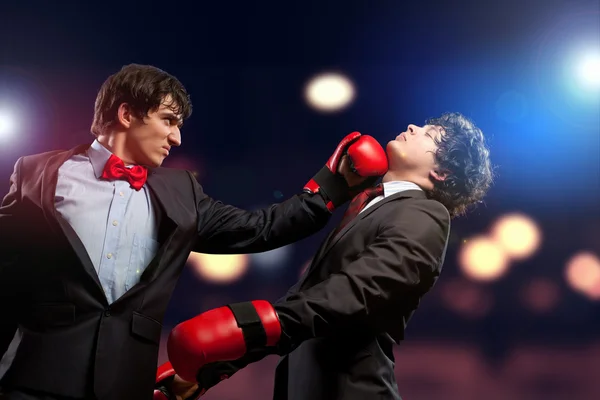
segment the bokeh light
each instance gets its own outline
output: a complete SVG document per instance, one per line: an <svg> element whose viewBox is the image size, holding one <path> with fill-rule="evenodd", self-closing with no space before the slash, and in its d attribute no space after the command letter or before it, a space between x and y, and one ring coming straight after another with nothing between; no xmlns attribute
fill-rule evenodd
<svg viewBox="0 0 600 400"><path fill-rule="evenodd" d="M531 311L542 314L550 311L555 308L560 300L560 291L558 285L548 278L535 278L523 287L520 294L524 305Z"/></svg>
<svg viewBox="0 0 600 400"><path fill-rule="evenodd" d="M583 251L574 255L567 261L565 271L565 277L571 288L591 299L596 300L600 299L600 260L594 253Z"/></svg>
<svg viewBox="0 0 600 400"><path fill-rule="evenodd" d="M228 254L224 255L218 254L208 254L192 252L188 258L188 262L199 277L202 279L212 283L223 284L232 282L239 279L246 273L249 262L248 256L244 254Z"/></svg>
<svg viewBox="0 0 600 400"><path fill-rule="evenodd" d="M522 214L515 213L505 215L497 220L492 228L491 236L509 257L516 259L523 259L529 257L539 248L541 241L541 231L535 222L530 218Z"/></svg>
<svg viewBox="0 0 600 400"><path fill-rule="evenodd" d="M336 73L323 73L311 79L306 86L305 91L305 96L306 100L310 106L320 111L330 112L340 110L346 107L351 103L355 96L355 89L353 83L346 76Z"/></svg>
<svg viewBox="0 0 600 400"><path fill-rule="evenodd" d="M439 292L442 300L442 304L448 309L464 317L473 318L478 318L487 314L493 305L493 299L490 293L478 284L459 278L446 281L442 284Z"/></svg>
<svg viewBox="0 0 600 400"><path fill-rule="evenodd" d="M506 254L503 250L496 242L485 236L476 236L463 242L459 254L459 264L463 272L468 278L479 281L491 281L497 279L506 273L509 265L509 260Z"/></svg>

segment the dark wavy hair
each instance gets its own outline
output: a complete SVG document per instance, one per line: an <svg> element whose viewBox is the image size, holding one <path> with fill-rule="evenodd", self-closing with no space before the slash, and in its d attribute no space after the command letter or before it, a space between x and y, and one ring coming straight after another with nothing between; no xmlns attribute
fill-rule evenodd
<svg viewBox="0 0 600 400"><path fill-rule="evenodd" d="M429 193L429 197L442 203L448 210L452 217L463 215L473 206L482 201L493 181L493 170L489 155L489 151L483 133L475 124L462 114L454 112L455 113L446 113L437 118L431 118L425 122L429 125L441 126L445 132L437 143L438 147L435 157L437 163L441 170L447 173L446 179L442 181L434 181L434 189Z"/></svg>
<svg viewBox="0 0 600 400"><path fill-rule="evenodd" d="M93 124L90 131L96 136L104 132L116 122L118 107L123 103L129 104L134 114L140 119L148 115L149 111L156 110L168 96L171 100L169 106L177 115L181 115L182 120L188 118L192 112L192 107L190 99L184 87L177 78L158 68L148 65L131 64L122 67L120 71L108 77L99 90L95 103Z"/></svg>

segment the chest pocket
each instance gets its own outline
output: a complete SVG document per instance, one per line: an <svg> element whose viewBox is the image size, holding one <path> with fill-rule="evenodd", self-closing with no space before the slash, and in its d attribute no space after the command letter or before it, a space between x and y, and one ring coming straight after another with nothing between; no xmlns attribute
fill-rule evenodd
<svg viewBox="0 0 600 400"><path fill-rule="evenodd" d="M158 251L159 243L153 239L142 235L134 234L130 258L127 270L126 281L125 280L126 289L129 290L138 283L142 274L154 257Z"/></svg>

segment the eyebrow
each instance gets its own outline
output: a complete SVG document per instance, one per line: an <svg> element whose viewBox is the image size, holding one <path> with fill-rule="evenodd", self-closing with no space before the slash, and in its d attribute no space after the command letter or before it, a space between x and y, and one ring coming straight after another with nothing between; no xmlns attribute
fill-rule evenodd
<svg viewBox="0 0 600 400"><path fill-rule="evenodd" d="M176 120L179 127L180 127L183 125L183 121L180 115L175 114L173 111L169 110L164 110L159 112L160 117L169 117L173 120Z"/></svg>
<svg viewBox="0 0 600 400"><path fill-rule="evenodd" d="M165 110L158 113L162 116L172 117L174 119L181 120L181 116L176 114L173 112L169 110Z"/></svg>
<svg viewBox="0 0 600 400"><path fill-rule="evenodd" d="M175 118L179 118L173 111L167 110L164 110L159 112L159 114L163 116L171 116Z"/></svg>

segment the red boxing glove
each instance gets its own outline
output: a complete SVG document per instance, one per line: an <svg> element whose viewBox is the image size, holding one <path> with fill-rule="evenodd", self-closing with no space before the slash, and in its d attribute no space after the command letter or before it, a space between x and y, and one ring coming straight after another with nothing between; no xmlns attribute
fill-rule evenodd
<svg viewBox="0 0 600 400"><path fill-rule="evenodd" d="M170 362L166 362L157 368L156 382L152 400L177 400L176 394L173 391L171 386L176 373ZM195 400L204 394L205 390L198 388L192 395L185 398L185 400Z"/></svg>
<svg viewBox="0 0 600 400"><path fill-rule="evenodd" d="M376 178L385 174L388 169L388 162L386 153L382 146L372 137L367 135L362 135L358 132L352 132L340 142L332 155L321 170L305 185L304 190L310 193L321 193L326 200L328 209L332 211L353 197L356 191L349 187L342 175L337 172L343 155L347 155L351 170L360 176L370 178ZM373 182L369 181L367 187Z"/></svg>
<svg viewBox="0 0 600 400"><path fill-rule="evenodd" d="M366 135L362 135L353 143L348 148L347 153L351 168L354 172L363 177L378 177L384 175L388 169L388 162L386 152L378 142L372 136Z"/></svg>
<svg viewBox="0 0 600 400"><path fill-rule="evenodd" d="M269 302L261 300L233 304L208 311L177 325L170 333L167 343L168 356L176 372L183 380L196 382L199 369L206 364L219 361L226 361L239 359L250 351L277 346L281 336L281 327L277 314ZM224 380L230 376L224 375L219 378Z"/></svg>
<svg viewBox="0 0 600 400"><path fill-rule="evenodd" d="M158 367L157 373L156 382L154 391L153 400L176 400L175 395L170 391L169 386L175 376L175 372L169 362L167 362Z"/></svg>

